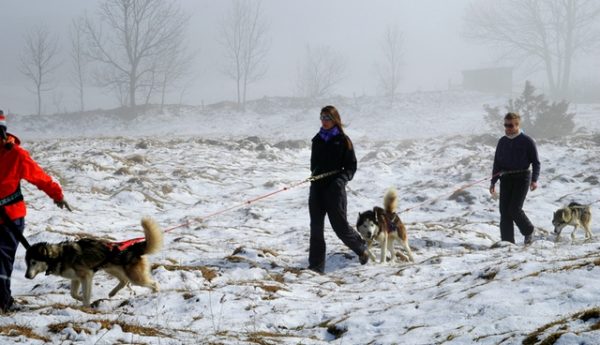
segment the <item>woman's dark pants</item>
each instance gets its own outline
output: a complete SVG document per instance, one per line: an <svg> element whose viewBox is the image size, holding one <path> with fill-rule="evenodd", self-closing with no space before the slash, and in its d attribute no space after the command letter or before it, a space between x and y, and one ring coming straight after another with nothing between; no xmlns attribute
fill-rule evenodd
<svg viewBox="0 0 600 345"><path fill-rule="evenodd" d="M349 224L347 220L347 200L345 188L345 184L337 181L333 181L325 186L319 186L311 185L309 199L310 229L309 268L323 273L325 268L326 246L324 235L324 222L326 213L335 233L342 241L347 246L358 255L362 254L366 248L365 242L360 236Z"/></svg>

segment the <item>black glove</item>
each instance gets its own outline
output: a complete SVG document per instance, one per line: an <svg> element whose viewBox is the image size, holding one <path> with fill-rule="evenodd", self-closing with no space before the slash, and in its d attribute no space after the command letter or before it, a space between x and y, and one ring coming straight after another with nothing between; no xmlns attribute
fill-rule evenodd
<svg viewBox="0 0 600 345"><path fill-rule="evenodd" d="M72 212L72 210L69 204L63 199L64 200L56 201L55 202L55 203L58 207L62 209L65 208L71 212Z"/></svg>
<svg viewBox="0 0 600 345"><path fill-rule="evenodd" d="M332 184L333 185L338 187L336 188L344 189L347 183L346 179L345 179L341 177L336 177Z"/></svg>
<svg viewBox="0 0 600 345"><path fill-rule="evenodd" d="M348 183L348 179L345 175L341 174L336 177L336 181L339 183L341 183L345 185Z"/></svg>

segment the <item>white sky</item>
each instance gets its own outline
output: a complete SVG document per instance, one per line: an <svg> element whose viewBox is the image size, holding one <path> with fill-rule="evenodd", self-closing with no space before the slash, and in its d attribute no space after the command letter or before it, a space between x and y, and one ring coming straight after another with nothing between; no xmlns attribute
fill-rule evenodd
<svg viewBox="0 0 600 345"><path fill-rule="evenodd" d="M266 96L291 96L294 92L298 63L303 59L307 45L315 47L328 45L345 57L347 68L346 77L336 92L347 96L377 93L374 63L381 60L380 42L387 25L396 25L404 35L405 53L401 91L446 89L450 81L455 84L462 83L461 70L497 66L488 49L467 44L461 36L462 21L468 0L423 0L419 1L399 0L333 0L321 1L263 0L264 16L270 25L271 48L267 59L269 68L265 78L249 86L248 99ZM0 4L0 40L2 47L0 58L0 107L23 113L34 112L36 99L26 89L28 83L18 71L19 55L23 50L23 35L38 23L45 23L60 39L64 53L62 70L54 77L56 89L44 95L45 112L56 112L59 103L68 110L76 110L75 91L68 79L69 61L66 55L68 44L68 28L72 19L87 11L93 15L101 1L55 0L51 2L40 0L16 1L2 0ZM223 49L217 42L219 23L232 2L220 0L180 0L181 6L191 17L189 32L190 49L198 52L183 99L186 104L200 104L235 99L234 82L221 73ZM117 105L112 95L102 95L101 90L87 90L87 108L110 108ZM167 102L179 102L179 96L171 95Z"/></svg>
<svg viewBox="0 0 600 345"><path fill-rule="evenodd" d="M380 42L387 25L396 25L404 34L406 48L404 78L401 87L403 91L446 88L450 78L455 83L460 83L460 69L490 66L490 60L480 55L465 54L466 48L460 35L462 17L466 0L448 2L439 0L407 1L377 0L373 1L343 0L318 1L264 0L263 5L265 17L270 24L271 49L268 58L269 70L265 78L250 87L249 98L267 96L287 96L293 94L296 77L296 67L303 57L307 45L316 46L329 45L345 57L347 65L347 77L336 91L345 95L375 94L376 90L373 65L381 56ZM87 11L93 14L99 1L58 0L54 1L31 0L22 2L1 1L0 6L0 36L3 52L0 56L0 89L2 96L0 104L17 112L32 112L36 106L32 96L24 89L27 84L18 70L19 55L23 48L23 35L37 23L43 23L59 36L64 50L68 45L68 27L72 19ZM192 104L209 103L235 97L233 83L220 72L223 49L216 41L219 22L231 2L220 0L181 0L181 6L192 15L190 26L190 48L199 52L194 64L193 81L185 94L184 102ZM65 107L76 108L72 95L74 91L65 76L68 72L68 60L65 54L63 71L54 80L61 90L45 93L46 111L53 112L54 99L62 99ZM114 101L110 96L89 99L90 106L110 107Z"/></svg>

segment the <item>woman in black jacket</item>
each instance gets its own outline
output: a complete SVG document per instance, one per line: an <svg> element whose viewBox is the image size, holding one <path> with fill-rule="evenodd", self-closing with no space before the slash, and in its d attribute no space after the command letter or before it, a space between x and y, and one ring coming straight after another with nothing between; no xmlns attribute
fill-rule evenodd
<svg viewBox="0 0 600 345"><path fill-rule="evenodd" d="M324 220L327 213L331 225L337 236L351 249L358 255L361 264L367 263L368 259L366 244L357 232L352 229L347 220L347 200L345 187L348 181L352 179L357 168L357 161L351 140L344 133L340 115L334 106L329 105L321 109L320 117L322 126L318 134L312 139L311 166L312 177L337 170L337 173L315 181L311 183L309 199L310 227L309 269L323 274L325 268L326 246L324 235Z"/></svg>

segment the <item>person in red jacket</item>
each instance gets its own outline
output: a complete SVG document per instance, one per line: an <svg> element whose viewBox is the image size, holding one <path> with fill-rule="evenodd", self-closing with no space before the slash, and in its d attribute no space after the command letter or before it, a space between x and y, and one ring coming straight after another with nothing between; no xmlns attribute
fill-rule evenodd
<svg viewBox="0 0 600 345"><path fill-rule="evenodd" d="M19 139L15 136L6 132L6 118L0 109L0 313L10 311L14 300L11 295L10 282L16 252L24 227L24 218L26 214L26 206L22 196L20 184L21 180L27 181L46 193L61 208L66 208L71 211L70 207L64 198L61 186L40 167L30 156L27 150L21 147ZM20 234L14 233L19 230ZM7 225L12 222L11 226Z"/></svg>

